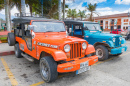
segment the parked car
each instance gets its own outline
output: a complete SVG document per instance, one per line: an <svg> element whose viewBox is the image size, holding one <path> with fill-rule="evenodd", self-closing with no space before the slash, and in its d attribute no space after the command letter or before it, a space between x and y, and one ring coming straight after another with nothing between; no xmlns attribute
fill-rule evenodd
<svg viewBox="0 0 130 86"><path fill-rule="evenodd" d="M75 37L69 36L67 36L65 26L63 22L55 20L40 18L24 17L20 17L22 18L14 18L13 21L14 25L16 25L16 28L14 29L14 33L9 33L8 36L8 44L15 47L15 54L17 58L24 57L28 60L32 62L36 61L40 61L39 65L40 67L40 72L42 77L45 82L50 82L56 80L58 73L61 73L72 72L76 71L76 74L79 74L88 70L89 70L90 66L94 64L98 61L98 57L94 54L95 52L94 46L89 44L88 43L86 40Z"/></svg>
<svg viewBox="0 0 130 86"><path fill-rule="evenodd" d="M104 60L108 59L109 54L116 55L120 55L125 51L127 50L127 46L123 45L126 42L124 38L123 39L121 35L113 34L102 33L101 28L100 30L100 25L98 23L85 21L71 21L65 20L64 22L68 30L67 30L69 34L69 35L82 38L88 41L88 43L94 45L94 46L96 50L96 55L97 55L99 60Z"/></svg>
<svg viewBox="0 0 130 86"><path fill-rule="evenodd" d="M109 33L115 34L119 34L123 36L126 36L128 32L127 30L117 29L112 31Z"/></svg>
<svg viewBox="0 0 130 86"><path fill-rule="evenodd" d="M112 31L109 33L116 34L121 34L119 33L123 32L125 31L121 29L117 29Z"/></svg>

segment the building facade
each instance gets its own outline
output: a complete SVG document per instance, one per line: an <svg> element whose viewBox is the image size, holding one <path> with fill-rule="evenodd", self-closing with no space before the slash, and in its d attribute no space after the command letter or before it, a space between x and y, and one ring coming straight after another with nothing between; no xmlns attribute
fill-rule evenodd
<svg viewBox="0 0 130 86"><path fill-rule="evenodd" d="M104 16L94 17L94 21L99 23L101 27L104 31L111 31L117 29L124 29L124 30L128 29L128 26L130 26L130 17L129 13L123 13L121 14L110 15Z"/></svg>

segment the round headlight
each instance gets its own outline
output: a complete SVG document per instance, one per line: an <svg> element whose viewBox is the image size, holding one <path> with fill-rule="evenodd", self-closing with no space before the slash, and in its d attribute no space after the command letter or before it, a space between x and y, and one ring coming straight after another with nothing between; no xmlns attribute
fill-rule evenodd
<svg viewBox="0 0 130 86"><path fill-rule="evenodd" d="M67 52L71 51L70 50L70 45L68 44L67 43L64 47L64 51Z"/></svg>
<svg viewBox="0 0 130 86"><path fill-rule="evenodd" d="M116 40L116 38L113 38L113 42L117 41Z"/></svg>
<svg viewBox="0 0 130 86"><path fill-rule="evenodd" d="M87 44L85 43L86 42L82 43L82 48L85 49L87 48Z"/></svg>
<svg viewBox="0 0 130 86"><path fill-rule="evenodd" d="M121 42L122 38L122 37L119 38Z"/></svg>

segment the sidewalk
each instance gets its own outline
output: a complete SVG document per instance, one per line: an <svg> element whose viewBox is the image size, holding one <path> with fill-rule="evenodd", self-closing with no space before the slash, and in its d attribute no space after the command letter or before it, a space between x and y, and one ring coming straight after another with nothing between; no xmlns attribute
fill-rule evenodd
<svg viewBox="0 0 130 86"><path fill-rule="evenodd" d="M0 56L13 55L14 53L14 46L9 46L8 43L1 43L0 46Z"/></svg>

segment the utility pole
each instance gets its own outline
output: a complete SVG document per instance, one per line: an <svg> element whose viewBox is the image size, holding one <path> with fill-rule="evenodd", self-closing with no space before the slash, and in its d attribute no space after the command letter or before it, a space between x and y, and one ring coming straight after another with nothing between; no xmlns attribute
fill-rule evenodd
<svg viewBox="0 0 130 86"><path fill-rule="evenodd" d="M65 18L65 0L63 0L63 21Z"/></svg>
<svg viewBox="0 0 130 86"><path fill-rule="evenodd" d="M20 15L23 16L25 16L25 0L21 0L21 11ZM31 3L31 2L30 1L30 3Z"/></svg>
<svg viewBox="0 0 130 86"><path fill-rule="evenodd" d="M59 20L61 20L61 0L59 0L58 5L59 3L58 7L59 13Z"/></svg>
<svg viewBox="0 0 130 86"><path fill-rule="evenodd" d="M9 9L9 0L4 0L5 8L5 12L6 24L7 31L11 31L10 24Z"/></svg>

